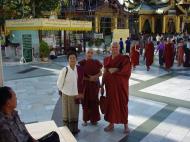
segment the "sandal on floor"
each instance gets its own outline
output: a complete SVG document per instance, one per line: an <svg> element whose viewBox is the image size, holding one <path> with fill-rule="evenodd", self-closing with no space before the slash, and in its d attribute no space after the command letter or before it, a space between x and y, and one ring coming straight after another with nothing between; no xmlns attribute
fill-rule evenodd
<svg viewBox="0 0 190 142"><path fill-rule="evenodd" d="M128 134L131 132L129 128L125 128L123 132L123 133Z"/></svg>
<svg viewBox="0 0 190 142"><path fill-rule="evenodd" d="M85 122L81 124L83 125L81 126L85 126L84 127L88 125L87 122Z"/></svg>
<svg viewBox="0 0 190 142"><path fill-rule="evenodd" d="M109 132L114 130L114 126L108 126L104 128L105 133L106 132Z"/></svg>

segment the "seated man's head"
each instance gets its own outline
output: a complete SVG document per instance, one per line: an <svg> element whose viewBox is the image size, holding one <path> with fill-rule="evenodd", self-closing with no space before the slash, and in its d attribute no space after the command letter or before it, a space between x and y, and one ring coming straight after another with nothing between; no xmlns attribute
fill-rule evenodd
<svg viewBox="0 0 190 142"><path fill-rule="evenodd" d="M5 113L9 112L9 113L15 109L17 105L17 100L15 92L9 87L5 87L7 86L3 87L0 87L0 111L5 112Z"/></svg>

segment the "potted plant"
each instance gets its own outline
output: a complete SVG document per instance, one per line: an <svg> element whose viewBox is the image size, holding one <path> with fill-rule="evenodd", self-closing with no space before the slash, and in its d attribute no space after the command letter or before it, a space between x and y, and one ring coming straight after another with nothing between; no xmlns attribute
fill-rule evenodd
<svg viewBox="0 0 190 142"><path fill-rule="evenodd" d="M41 60L47 62L48 60L48 58L50 51L48 44L44 41L42 40L40 43L40 56Z"/></svg>
<svg viewBox="0 0 190 142"><path fill-rule="evenodd" d="M98 48L97 52L99 55L100 51L100 46L102 45L103 41L103 39L101 39L97 38L96 40L95 38L95 43L94 43L97 48Z"/></svg>
<svg viewBox="0 0 190 142"><path fill-rule="evenodd" d="M94 43L93 39L90 39L88 42L88 47L92 47Z"/></svg>

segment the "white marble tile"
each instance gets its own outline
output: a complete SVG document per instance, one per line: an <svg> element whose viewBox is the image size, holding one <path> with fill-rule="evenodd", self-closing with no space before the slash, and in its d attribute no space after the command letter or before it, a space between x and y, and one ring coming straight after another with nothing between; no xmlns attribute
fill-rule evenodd
<svg viewBox="0 0 190 142"><path fill-rule="evenodd" d="M17 109L21 111L21 119L25 122L29 123L27 122L41 121L50 120L56 103L59 97L57 90L56 83L57 79L57 75L52 75L54 76L45 76L29 78L21 79L17 80L13 80L5 82L5 85L12 87L15 92L16 92L17 96L18 103L17 104Z"/></svg>
<svg viewBox="0 0 190 142"><path fill-rule="evenodd" d="M39 69L41 69L45 70L50 71L55 74L59 74L60 72L60 70L58 69L54 69L45 67L35 66L31 66Z"/></svg>
<svg viewBox="0 0 190 142"><path fill-rule="evenodd" d="M77 141L68 128L69 127L63 126L65 127L59 127L59 130L61 133L66 142L77 142Z"/></svg>
<svg viewBox="0 0 190 142"><path fill-rule="evenodd" d="M45 105L45 110L50 110L48 111L52 110L52 112L55 106L53 105L47 105L46 107Z"/></svg>
<svg viewBox="0 0 190 142"><path fill-rule="evenodd" d="M182 73L190 75L190 71L177 71L178 73Z"/></svg>
<svg viewBox="0 0 190 142"><path fill-rule="evenodd" d="M152 101L136 97L132 96L130 96L129 107L129 126L131 129L135 129L136 128L143 123L153 115L164 107L166 106L166 104Z"/></svg>
<svg viewBox="0 0 190 142"><path fill-rule="evenodd" d="M182 142L189 142L190 138L190 130L189 133L183 138Z"/></svg>
<svg viewBox="0 0 190 142"><path fill-rule="evenodd" d="M115 142L121 140L125 135L123 132L123 125L119 124L120 125L115 125L115 128L113 132L107 133L103 130L108 124L108 122L104 121L103 116L102 114L101 117L102 117L101 122L100 120L97 126L87 125L89 126L85 127L81 126L82 122L82 112L80 115L79 129L80 127L81 131L77 137L78 142L99 142L97 141L104 142ZM165 104L156 102L136 97L130 96L129 107L129 128L132 130L136 128L147 120L165 106L167 105Z"/></svg>
<svg viewBox="0 0 190 142"><path fill-rule="evenodd" d="M30 134L36 139L38 139L47 134L53 131L56 131L58 133L60 140L60 142L67 142L65 137L63 136L67 136L71 135L70 131L63 131L67 133L68 134L63 135L60 130L53 121L44 121L46 122L41 122L37 123L27 124L26 127ZM76 142L76 140L74 141L70 141L72 142Z"/></svg>
<svg viewBox="0 0 190 142"><path fill-rule="evenodd" d="M159 142L182 142L180 141L186 142L190 137L190 121L187 121L187 117L189 120L190 116L190 109L182 108L177 108L176 111L171 114L162 122L147 135L141 142L156 142L158 141L155 141L155 137L160 140ZM178 116L177 118L175 117Z"/></svg>
<svg viewBox="0 0 190 142"><path fill-rule="evenodd" d="M139 82L132 79L129 79L129 86L131 86L139 83Z"/></svg>
<svg viewBox="0 0 190 142"><path fill-rule="evenodd" d="M143 140L140 141L142 142L160 142L169 132L169 131L161 129L156 129L154 130L153 130L151 134L147 135Z"/></svg>
<svg viewBox="0 0 190 142"><path fill-rule="evenodd" d="M168 80L162 82L146 88L141 90L140 91L157 95L164 96L181 100L190 101L190 77L184 76L178 76L173 78L172 78Z"/></svg>
<svg viewBox="0 0 190 142"><path fill-rule="evenodd" d="M147 71L145 66L140 65L142 66L137 66L136 70L133 71L131 77L137 79L144 81L145 81L156 78L157 77L167 74L167 72L162 69L154 67L151 67L150 71Z"/></svg>

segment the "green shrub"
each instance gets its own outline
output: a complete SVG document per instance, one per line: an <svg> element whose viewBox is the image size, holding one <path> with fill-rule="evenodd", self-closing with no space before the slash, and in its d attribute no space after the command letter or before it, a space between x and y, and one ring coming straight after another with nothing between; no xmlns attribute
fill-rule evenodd
<svg viewBox="0 0 190 142"><path fill-rule="evenodd" d="M88 41L88 47L92 47L94 43L93 39L92 39Z"/></svg>
<svg viewBox="0 0 190 142"><path fill-rule="evenodd" d="M95 39L95 46L98 47L103 43L103 40L101 39Z"/></svg>
<svg viewBox="0 0 190 142"><path fill-rule="evenodd" d="M42 40L40 43L40 56L41 58L45 58L49 56L50 50L48 44L44 41Z"/></svg>

